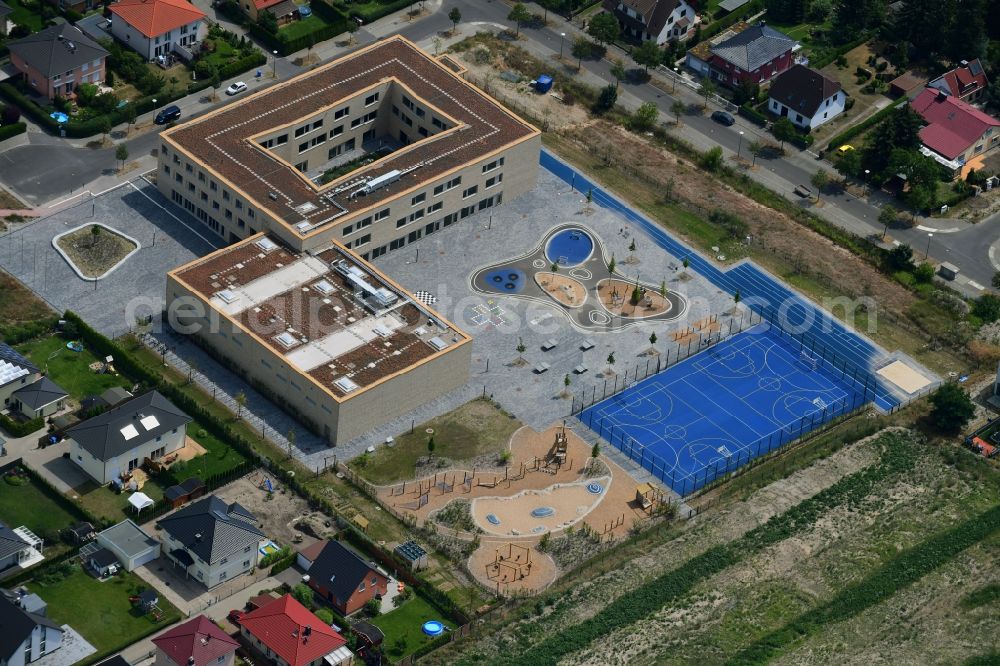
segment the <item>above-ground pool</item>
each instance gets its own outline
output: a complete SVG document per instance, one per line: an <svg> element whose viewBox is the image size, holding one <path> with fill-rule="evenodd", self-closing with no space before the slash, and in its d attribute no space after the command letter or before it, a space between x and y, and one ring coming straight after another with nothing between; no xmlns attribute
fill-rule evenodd
<svg viewBox="0 0 1000 666"><path fill-rule="evenodd" d="M428 620L422 626L422 631L427 635L433 637L441 635L444 630L444 626L440 621Z"/></svg>
<svg viewBox="0 0 1000 666"><path fill-rule="evenodd" d="M549 239L545 249L545 254L549 261L564 266L576 266L587 260L592 254L594 247L594 240L587 232L576 228L569 228L558 232Z"/></svg>
<svg viewBox="0 0 1000 666"><path fill-rule="evenodd" d="M519 269L508 267L488 271L484 278L486 285L490 288L501 293L518 293L523 289L526 278L524 272Z"/></svg>

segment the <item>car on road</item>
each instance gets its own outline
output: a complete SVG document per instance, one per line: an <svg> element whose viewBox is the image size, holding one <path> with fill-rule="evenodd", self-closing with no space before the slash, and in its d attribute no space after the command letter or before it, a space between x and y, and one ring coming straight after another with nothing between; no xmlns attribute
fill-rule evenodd
<svg viewBox="0 0 1000 666"><path fill-rule="evenodd" d="M154 122L159 125L163 125L178 120L181 116L181 109L175 105L171 105L161 110L156 116Z"/></svg>
<svg viewBox="0 0 1000 666"><path fill-rule="evenodd" d="M735 124L735 118L730 114L724 111L716 111L711 114L711 119L716 122L726 126L731 126Z"/></svg>
<svg viewBox="0 0 1000 666"><path fill-rule="evenodd" d="M247 90L247 84L241 81L237 81L230 85L225 91L227 95L232 96L238 94Z"/></svg>

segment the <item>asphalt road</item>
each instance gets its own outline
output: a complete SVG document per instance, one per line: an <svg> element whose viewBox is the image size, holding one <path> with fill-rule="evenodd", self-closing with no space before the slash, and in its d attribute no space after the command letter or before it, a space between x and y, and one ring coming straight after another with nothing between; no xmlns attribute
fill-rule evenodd
<svg viewBox="0 0 1000 666"><path fill-rule="evenodd" d="M19 147L0 155L0 180L33 203L39 204L65 196L99 175L114 173L114 150L77 147L57 138L33 136L31 145ZM982 285L989 285L993 275L1000 267L992 264L989 249L1000 237L1000 218L999 214L975 225L949 225L961 229L953 233L934 232L932 236L920 228L891 230L892 237L913 247L919 257L928 249L931 257L959 265L964 275ZM414 41L422 41L452 29L446 12L455 6L461 11L464 23L507 25L508 5L496 1L450 0L424 19L403 25L397 32ZM824 195L825 204L837 212L835 222L857 233L882 234L877 222L879 206L846 193L837 195ZM723 127L701 113L684 116L684 127L733 152L745 148L751 137L761 133L761 129L740 119L731 127ZM831 164L813 158L809 153L795 153L785 158L757 159L759 168L768 170L784 182L787 194L796 184L808 184L812 173L822 168L832 172ZM551 13L549 26L539 29L524 28L521 32L534 48L556 55L562 47L568 53L576 29ZM654 102L666 115L675 96L690 105L701 101L694 91L678 85L673 95L653 85L623 81L622 90L642 102ZM265 77L255 81L251 73L243 77L254 90L272 84L271 71L277 70L277 80L285 79L303 70L283 57L263 67ZM127 142L132 158L151 153L156 144L156 133L144 133ZM179 102L188 118L217 106L203 97L192 96ZM608 81L613 81L608 60L586 61L582 65L591 73ZM358 47L371 42L376 37L363 29L356 34ZM932 218L918 221L927 229L937 228L936 221ZM565 32L569 35L562 40L560 32Z"/></svg>

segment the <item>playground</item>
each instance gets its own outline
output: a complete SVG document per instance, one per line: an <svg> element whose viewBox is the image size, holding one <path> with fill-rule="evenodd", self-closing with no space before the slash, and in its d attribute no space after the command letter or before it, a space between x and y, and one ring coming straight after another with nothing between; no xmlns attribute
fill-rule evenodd
<svg viewBox="0 0 1000 666"><path fill-rule="evenodd" d="M524 535L558 531L577 523L602 501L606 485L610 483L610 477L601 477L588 481L582 481L570 484L557 484L543 490L526 490L510 497L485 497L472 500L472 516L478 526L486 532L499 535Z"/></svg>

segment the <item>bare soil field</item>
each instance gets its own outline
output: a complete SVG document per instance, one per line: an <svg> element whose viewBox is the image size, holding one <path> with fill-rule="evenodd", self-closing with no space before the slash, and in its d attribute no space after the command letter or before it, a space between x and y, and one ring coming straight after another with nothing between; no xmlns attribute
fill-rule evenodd
<svg viewBox="0 0 1000 666"><path fill-rule="evenodd" d="M289 546L296 550L307 547L318 540L308 532L313 532L318 536L324 538L334 536L336 528L326 527L325 522L330 521L332 526L332 519L318 512L311 512L306 501L291 491L285 489L279 481L272 479L276 492L269 493L258 487L256 482L261 474L256 472L232 482L214 493L221 499L227 502L238 502L253 513L263 525L262 531L281 546ZM304 531L294 527L301 521L310 526ZM302 539L296 543L296 538Z"/></svg>
<svg viewBox="0 0 1000 666"><path fill-rule="evenodd" d="M12 327L46 318L54 314L50 307L8 273L0 270L0 328Z"/></svg>

